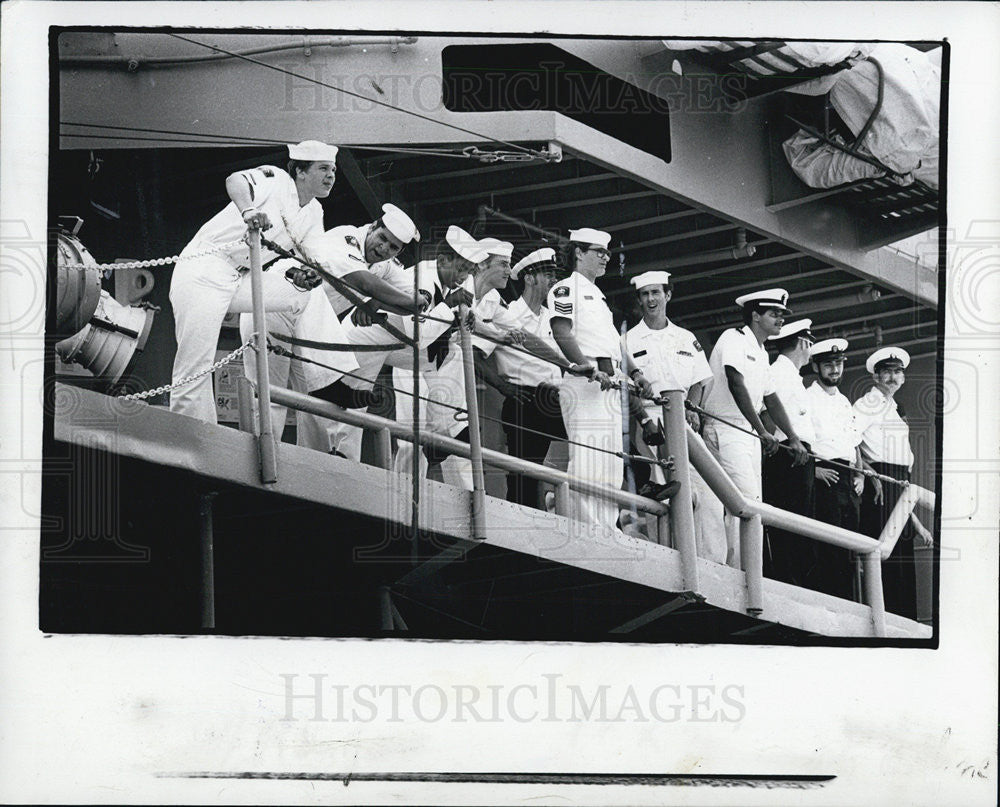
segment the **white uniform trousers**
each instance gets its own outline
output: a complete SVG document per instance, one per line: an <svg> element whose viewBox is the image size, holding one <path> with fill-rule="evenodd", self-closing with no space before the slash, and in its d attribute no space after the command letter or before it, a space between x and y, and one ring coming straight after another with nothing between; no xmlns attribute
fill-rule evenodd
<svg viewBox="0 0 1000 807"><path fill-rule="evenodd" d="M180 259L174 268L169 295L174 315L177 346L172 375L172 383L206 368L214 362L222 322L228 312L252 312L250 272L239 272L230 262L218 256L208 256L189 260ZM262 286L266 310L286 312L295 316L297 321L293 335L326 341L323 328L316 322L322 322L325 315L320 304L321 297L329 314L335 318L324 295L319 296L298 291L280 273L264 271ZM206 374L198 380L171 391L170 410L213 423L217 422L211 376ZM303 369L308 389L317 389L336 380L339 374L308 364ZM204 249L204 245L192 244L188 249L192 252Z"/></svg>
<svg viewBox="0 0 1000 807"><path fill-rule="evenodd" d="M720 464L743 494L749 499L760 501L762 497L762 479L761 442L755 437L708 418L703 431L703 435L708 446L715 451ZM739 518L727 512L725 518L728 546L727 564L738 568L740 564L739 549ZM743 422L744 428L751 429L750 424Z"/></svg>
<svg viewBox="0 0 1000 807"><path fill-rule="evenodd" d="M561 410L568 439L569 460L567 472L571 478L604 484L612 489L620 489L623 477L623 459L607 452L622 452L622 423L621 392L615 389L602 391L599 384L578 376L566 375L562 381L560 395ZM577 520L609 529L614 529L618 514L618 506L614 502L583 495L574 491L571 495L571 516Z"/></svg>
<svg viewBox="0 0 1000 807"><path fill-rule="evenodd" d="M355 373L359 366L352 351L329 351L290 345L274 338L274 343L302 357L328 365L332 370L270 353L268 359L269 383L306 393L316 390L341 378L344 372ZM348 343L343 329L333 310L323 289L317 288L307 292L297 292L300 296L309 298L301 310L267 313L266 318L268 332L333 343ZM340 424L336 421L299 411L296 416L297 445L328 453L338 445L331 432ZM280 441L286 418L286 407L271 403L272 427L276 440ZM240 314L240 337L244 342L253 331L253 314ZM249 352L244 354L244 373L255 384L257 377L255 356Z"/></svg>
<svg viewBox="0 0 1000 807"><path fill-rule="evenodd" d="M460 350L454 344L441 367L421 372L418 394L432 401L419 400L420 429L452 437L456 436L469 425L464 414L461 420L454 418L457 413L453 407L461 407L464 413L467 409L464 381L464 367ZM473 490L471 460L450 454L440 465L443 482L467 490ZM413 428L413 396L396 392L396 420L403 425ZM414 448L412 443L399 441L394 467L397 473L411 474ZM412 370L393 367L394 385L398 391L413 392ZM421 450L419 456L419 475L426 476L428 461Z"/></svg>
<svg viewBox="0 0 1000 807"><path fill-rule="evenodd" d="M727 539L723 505L694 466L690 464L690 479L694 503L695 538L698 556L719 563L725 563L727 555ZM645 411L657 425L662 425L662 407L657 405L645 405ZM655 465L651 467L651 479L658 484L664 484L666 480L662 466ZM647 447L653 456L657 456L655 449Z"/></svg>
<svg viewBox="0 0 1000 807"><path fill-rule="evenodd" d="M357 389L371 390L384 364L400 357L407 359L412 366L412 348L405 344L400 350L360 352L354 355L358 366L352 376L346 376L343 381L347 386ZM363 430L359 427L341 423L330 423L328 431L330 446L349 458L360 462ZM362 327L356 326L348 315L341 324L346 341L351 344L369 346L398 344L397 339L378 325ZM404 332L408 332L402 316L390 313L388 321Z"/></svg>

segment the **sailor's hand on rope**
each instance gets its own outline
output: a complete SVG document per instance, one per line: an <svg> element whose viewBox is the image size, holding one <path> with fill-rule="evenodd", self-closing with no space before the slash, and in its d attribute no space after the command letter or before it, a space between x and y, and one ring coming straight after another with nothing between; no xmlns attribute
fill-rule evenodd
<svg viewBox="0 0 1000 807"><path fill-rule="evenodd" d="M880 479L873 476L870 478L873 488L874 496L873 500L875 505L882 503L884 496L884 490Z"/></svg>
<svg viewBox="0 0 1000 807"><path fill-rule="evenodd" d="M376 323L376 319L370 314L359 308L355 308L351 315L351 322L358 327L370 327Z"/></svg>
<svg viewBox="0 0 1000 807"><path fill-rule="evenodd" d="M599 383L602 391L606 391L618 386L615 380L608 374L597 369L590 378L590 381Z"/></svg>
<svg viewBox="0 0 1000 807"><path fill-rule="evenodd" d="M242 211L242 218L248 229L265 231L271 228L271 223L266 213L257 209L256 207L249 207Z"/></svg>
<svg viewBox="0 0 1000 807"><path fill-rule="evenodd" d="M643 398L650 398L654 397L652 385L639 369L634 369L630 374L630 378L636 386L639 395Z"/></svg>
<svg viewBox="0 0 1000 807"><path fill-rule="evenodd" d="M780 444L778 440L771 434L765 431L763 434L759 435L765 456L770 456L779 450Z"/></svg>
<svg viewBox="0 0 1000 807"><path fill-rule="evenodd" d="M503 337L504 342L511 345L523 346L525 342L525 332L520 329L515 329L506 332Z"/></svg>
<svg viewBox="0 0 1000 807"><path fill-rule="evenodd" d="M789 447L794 454L792 463L792 467L796 467L804 465L808 462L809 457L809 453L800 439L797 437L789 440Z"/></svg>
<svg viewBox="0 0 1000 807"><path fill-rule="evenodd" d="M473 296L468 290L463 287L457 287L445 295L444 301L449 308L456 308L463 304L470 307L473 305L474 300Z"/></svg>
<svg viewBox="0 0 1000 807"><path fill-rule="evenodd" d="M287 269L285 273L285 278L300 291L306 292L310 291L318 286L323 282L320 276L310 269L301 266Z"/></svg>
<svg viewBox="0 0 1000 807"><path fill-rule="evenodd" d="M461 323L463 328L470 333L473 333L475 329L476 319L474 312L469 309L463 322Z"/></svg>
<svg viewBox="0 0 1000 807"><path fill-rule="evenodd" d="M700 432L701 421L698 413L691 409L686 409L685 414L685 418L688 424L696 433Z"/></svg>
<svg viewBox="0 0 1000 807"><path fill-rule="evenodd" d="M864 486L864 477L861 473L857 473L852 476L852 481L855 495L860 496L863 490Z"/></svg>

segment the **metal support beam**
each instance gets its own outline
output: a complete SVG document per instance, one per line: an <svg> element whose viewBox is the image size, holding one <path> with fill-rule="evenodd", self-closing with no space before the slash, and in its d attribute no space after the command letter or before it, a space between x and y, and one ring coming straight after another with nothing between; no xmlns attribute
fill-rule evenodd
<svg viewBox="0 0 1000 807"><path fill-rule="evenodd" d="M366 176L353 153L348 149L342 148L338 154L337 165L355 192L371 220L376 220L382 215L381 205L385 200L382 188L376 189Z"/></svg>
<svg viewBox="0 0 1000 807"><path fill-rule="evenodd" d="M251 228L249 232L251 287L253 309L253 326L257 336L256 364L258 400L258 440L260 459L261 481L265 483L277 482L277 461L275 441L272 431L270 387L266 343L267 330L262 285L261 246L259 229Z"/></svg>
<svg viewBox="0 0 1000 807"><path fill-rule="evenodd" d="M212 629L216 628L215 605L214 546L213 501L217 494L214 492L200 493L198 498L201 574L200 600L201 624L202 629Z"/></svg>
<svg viewBox="0 0 1000 807"><path fill-rule="evenodd" d="M703 601L703 599L689 592L684 592L668 602L610 630L610 634L621 634L630 633L667 615L689 604Z"/></svg>
<svg viewBox="0 0 1000 807"><path fill-rule="evenodd" d="M881 560L879 552L875 551L862 556L864 585L865 591L865 602L871 609L872 615L873 631L876 637L886 637L886 615L883 591Z"/></svg>
<svg viewBox="0 0 1000 807"><path fill-rule="evenodd" d="M464 372L464 383L467 402L470 455L473 482L471 523L472 527L472 537L477 540L486 539L485 508L485 484L481 438L473 352L470 333L465 326L469 313L468 305L462 304L459 308L459 330Z"/></svg>
<svg viewBox="0 0 1000 807"><path fill-rule="evenodd" d="M699 587L691 479L688 459L687 432L684 403L685 392L678 390L672 390L665 393L665 402L662 407L662 420L666 439L665 448L669 451L673 461L670 478L680 481L680 489L671 499L669 518L670 535L675 547L680 552L685 589L698 592Z"/></svg>

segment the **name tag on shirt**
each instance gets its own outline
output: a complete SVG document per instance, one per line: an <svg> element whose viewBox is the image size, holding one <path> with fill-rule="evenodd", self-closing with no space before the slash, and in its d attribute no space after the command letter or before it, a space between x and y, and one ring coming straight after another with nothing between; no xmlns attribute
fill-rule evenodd
<svg viewBox="0 0 1000 807"><path fill-rule="evenodd" d="M747 354L746 358L751 361L756 361L756 357L755 357L751 355Z"/></svg>
<svg viewBox="0 0 1000 807"><path fill-rule="evenodd" d="M646 350L643 350L632 354L634 358L639 358L648 354Z"/></svg>
<svg viewBox="0 0 1000 807"><path fill-rule="evenodd" d="M693 357L693 354L690 352L682 350L678 350L677 353L684 356Z"/></svg>

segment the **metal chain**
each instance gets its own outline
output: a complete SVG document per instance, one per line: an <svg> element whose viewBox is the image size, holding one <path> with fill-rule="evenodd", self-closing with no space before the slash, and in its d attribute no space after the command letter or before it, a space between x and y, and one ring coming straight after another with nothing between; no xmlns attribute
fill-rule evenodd
<svg viewBox="0 0 1000 807"><path fill-rule="evenodd" d="M159 395L186 385L228 364L241 356L250 348L256 349L255 345L257 336L256 331L240 346L224 357L205 369L181 379L174 383L146 391L116 396L122 400L141 400Z"/></svg>
<svg viewBox="0 0 1000 807"><path fill-rule="evenodd" d="M122 263L92 264L64 264L63 268L77 270L90 268L101 271L110 270L124 270L144 268L174 264L183 257L184 260L190 260L228 251L245 244L243 240L239 239L190 255L178 255L161 258Z"/></svg>

